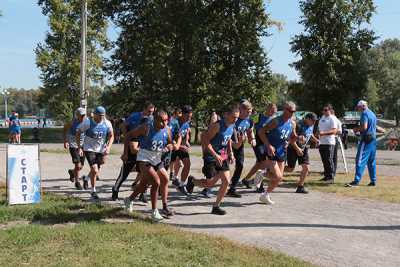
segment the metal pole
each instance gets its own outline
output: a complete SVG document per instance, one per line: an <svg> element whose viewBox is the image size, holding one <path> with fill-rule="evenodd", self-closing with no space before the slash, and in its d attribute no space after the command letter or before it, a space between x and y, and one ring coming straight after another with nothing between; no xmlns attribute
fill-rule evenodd
<svg viewBox="0 0 400 267"><path fill-rule="evenodd" d="M87 98L86 85L86 63L87 61L86 56L87 52L86 47L87 25L87 4L86 0L81 0L82 7L81 14L81 62L80 66L81 70L80 77L80 106L84 108L86 111L87 107L87 101L86 96Z"/></svg>
<svg viewBox="0 0 400 267"><path fill-rule="evenodd" d="M5 108L5 120L7 120L8 116L8 100L7 93L4 93Z"/></svg>

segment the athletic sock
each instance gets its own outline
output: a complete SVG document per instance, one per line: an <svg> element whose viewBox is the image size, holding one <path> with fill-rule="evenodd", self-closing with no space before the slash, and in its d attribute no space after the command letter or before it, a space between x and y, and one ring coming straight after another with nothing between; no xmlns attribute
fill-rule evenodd
<svg viewBox="0 0 400 267"><path fill-rule="evenodd" d="M92 192L96 192L96 187L92 187L92 191L91 189Z"/></svg>

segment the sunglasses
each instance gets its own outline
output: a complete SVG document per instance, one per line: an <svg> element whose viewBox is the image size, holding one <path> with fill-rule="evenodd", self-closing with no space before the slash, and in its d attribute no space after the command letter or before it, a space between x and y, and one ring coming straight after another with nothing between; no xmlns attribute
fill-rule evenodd
<svg viewBox="0 0 400 267"><path fill-rule="evenodd" d="M297 111L295 110L285 109L290 113L293 113Z"/></svg>

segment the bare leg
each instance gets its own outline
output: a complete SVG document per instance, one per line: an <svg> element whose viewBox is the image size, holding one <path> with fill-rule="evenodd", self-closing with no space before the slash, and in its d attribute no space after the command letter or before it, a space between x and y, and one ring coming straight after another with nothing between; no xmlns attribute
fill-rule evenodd
<svg viewBox="0 0 400 267"><path fill-rule="evenodd" d="M309 165L307 164L303 164L302 166L302 170L300 174L300 178L298 184L298 186L304 186L305 181L307 174L308 176L309 170Z"/></svg>
<svg viewBox="0 0 400 267"><path fill-rule="evenodd" d="M190 171L191 163L190 158L186 158L182 160L183 164L183 166L181 174L181 182L184 183L185 183L188 177ZM175 164L178 165L179 167L179 164Z"/></svg>
<svg viewBox="0 0 400 267"><path fill-rule="evenodd" d="M160 181L160 186L162 201L163 205L167 205L168 195L168 181L169 183L167 171L163 168L159 170L158 170L157 174L158 174Z"/></svg>
<svg viewBox="0 0 400 267"><path fill-rule="evenodd" d="M221 179L222 182L219 190L216 197L215 206L219 206L227 192L230 181L230 171L225 171L223 172L219 172L217 175L218 179Z"/></svg>

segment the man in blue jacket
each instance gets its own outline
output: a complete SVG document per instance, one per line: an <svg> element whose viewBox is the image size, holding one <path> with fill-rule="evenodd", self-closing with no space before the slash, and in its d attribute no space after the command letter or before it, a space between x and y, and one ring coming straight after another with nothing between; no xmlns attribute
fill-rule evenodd
<svg viewBox="0 0 400 267"><path fill-rule="evenodd" d="M355 177L353 181L345 186L349 187L358 186L363 174L365 168L367 165L368 169L370 178L370 182L367 186L376 186L376 147L377 143L376 138L376 134L377 130L380 132L384 132L383 128L377 127L377 119L375 114L369 109L366 101L360 100L357 105L357 110L361 112L360 125L359 127L353 129L355 133L360 133L360 139L357 152L356 159L356 164Z"/></svg>

